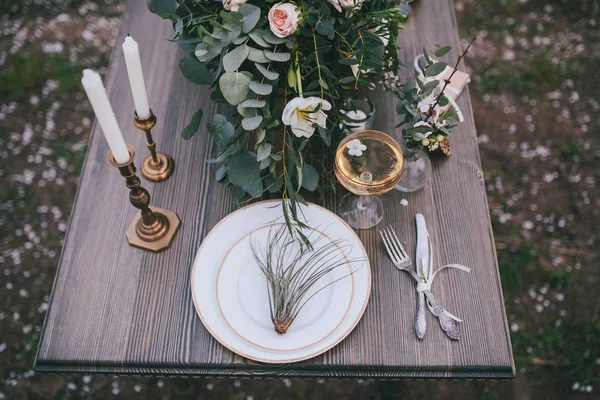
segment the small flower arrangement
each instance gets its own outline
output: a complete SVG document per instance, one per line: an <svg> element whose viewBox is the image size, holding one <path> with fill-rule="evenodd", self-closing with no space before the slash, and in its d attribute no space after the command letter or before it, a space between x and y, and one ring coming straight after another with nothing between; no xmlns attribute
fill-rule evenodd
<svg viewBox="0 0 600 400"><path fill-rule="evenodd" d="M426 62L426 66L421 66L422 74L417 74L393 91L399 99L396 110L398 114L404 116L404 120L397 127L403 127L402 134L407 150L414 152L424 149L431 151L435 151L447 141L453 127L451 123L457 114L455 109L449 106L449 100L444 93L447 87L456 71L461 60L467 52L471 44L470 43L463 53L459 56L455 66L448 78L442 79L448 67L447 63L434 60L424 47L423 52L423 58ZM437 49L431 53L437 57L441 57L448 53L451 47L442 47L437 44Z"/></svg>
<svg viewBox="0 0 600 400"><path fill-rule="evenodd" d="M376 83L396 74L400 65L396 43L398 33L410 13L409 0L400 0L395 4L382 0L301 0L296 1L232 0L153 0L153 12L173 22L174 32L173 39L190 54L179 63L183 75L193 83L209 87L208 94L181 135L189 140L199 129L203 116L202 106L209 96L215 102L229 106L228 117L216 113L206 126L220 150L213 162L217 163L216 179L232 186L237 199L267 195L280 193L286 221L295 220L297 225L303 227L296 212L296 201L305 202L301 191L321 191L335 186L330 156L344 136L344 126L350 121L343 109L344 101L356 94L360 87L374 89Z"/></svg>

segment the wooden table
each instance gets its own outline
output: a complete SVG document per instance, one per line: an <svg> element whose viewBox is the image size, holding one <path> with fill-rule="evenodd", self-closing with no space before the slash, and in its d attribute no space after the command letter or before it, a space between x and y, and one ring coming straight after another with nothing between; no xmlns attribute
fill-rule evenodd
<svg viewBox="0 0 600 400"><path fill-rule="evenodd" d="M430 315L426 339L418 342L413 331L416 298L413 280L393 267L381 246L376 228L358 232L370 255L374 285L366 313L354 331L340 344L323 355L300 363L277 366L253 362L231 353L212 338L195 312L190 289L190 273L193 259L205 235L222 218L238 207L230 190L214 180L215 167L205 161L215 154L214 146L204 128L190 141L181 140L180 133L204 97L203 90L185 80L177 67L183 51L165 39L172 37L171 25L146 11L144 1L129 1L105 83L125 137L142 154L146 153L143 133L136 130L132 124L133 105L120 44L128 32L139 42L149 98L159 121L154 133L159 149L175 156L176 173L163 183L143 183L152 195L152 204L176 211L184 222L170 250L157 255L128 246L124 233L136 211L128 204L128 192L117 170L106 162L107 145L96 123L93 129L35 365L36 371L122 374L211 375L376 378L483 378L506 379L514 376L515 372L494 244L470 101L467 93L463 93L458 102L467 119L455 129L452 138L453 154L449 159L434 161L433 176L426 188L414 194L389 193L382 198L387 206L383 225L398 226L410 247L415 248L414 214L424 213L435 247L435 259L442 263L457 262L473 268L471 274L451 271L439 277L432 290L443 305L465 319L460 341L449 341ZM414 3L414 12L400 37L401 57L409 63L424 45L431 49L437 41L454 46L448 60L458 57L457 27L451 0L420 0ZM377 111L375 129L393 133L396 122L393 98L379 91L372 94ZM339 197L332 196L325 201L329 209L335 209ZM205 106L205 117L214 113L214 104ZM409 205L399 205L404 197Z"/></svg>

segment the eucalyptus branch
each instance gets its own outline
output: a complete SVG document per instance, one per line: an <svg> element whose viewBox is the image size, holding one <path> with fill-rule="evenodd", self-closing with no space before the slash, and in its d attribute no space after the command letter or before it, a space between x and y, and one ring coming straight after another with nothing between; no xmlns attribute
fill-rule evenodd
<svg viewBox="0 0 600 400"><path fill-rule="evenodd" d="M438 104L440 100L444 95L445 90L451 81L452 78L457 71L459 66L460 61L464 58L472 44L476 39L476 35L471 41L463 52L459 56L457 60L453 70L449 78L445 79L442 89L430 107L426 115L426 119L429 119L433 114L435 108Z"/></svg>

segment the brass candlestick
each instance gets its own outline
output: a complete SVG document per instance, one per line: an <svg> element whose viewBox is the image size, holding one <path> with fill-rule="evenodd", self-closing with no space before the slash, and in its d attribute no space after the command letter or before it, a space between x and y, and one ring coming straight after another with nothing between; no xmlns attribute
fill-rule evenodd
<svg viewBox="0 0 600 400"><path fill-rule="evenodd" d="M174 212L156 207L149 208L150 196L147 190L141 186L140 180L136 175L136 169L134 164L135 152L133 146L127 145L131 159L124 163L118 163L114 158L113 154L109 151L107 155L108 162L112 165L118 168L121 174L126 180L126 185L130 190L129 196L131 204L140 210L134 218L126 233L127 239L130 245L146 250L154 252L159 252L167 249L170 245L180 225L180 220Z"/></svg>
<svg viewBox="0 0 600 400"><path fill-rule="evenodd" d="M174 161L172 157L164 153L156 152L156 145L151 134L151 130L156 124L157 119L150 108L150 115L144 118L139 118L136 112L134 112L134 125L139 129L146 132L147 146L150 151L151 155L144 159L141 166L141 172L143 177L150 181L156 182L165 180L174 173Z"/></svg>

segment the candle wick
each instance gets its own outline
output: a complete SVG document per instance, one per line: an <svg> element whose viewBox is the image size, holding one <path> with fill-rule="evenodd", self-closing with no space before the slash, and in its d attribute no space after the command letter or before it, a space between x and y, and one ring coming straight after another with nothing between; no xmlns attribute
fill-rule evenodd
<svg viewBox="0 0 600 400"><path fill-rule="evenodd" d="M127 35L129 38L131 36L129 32Z"/></svg>

